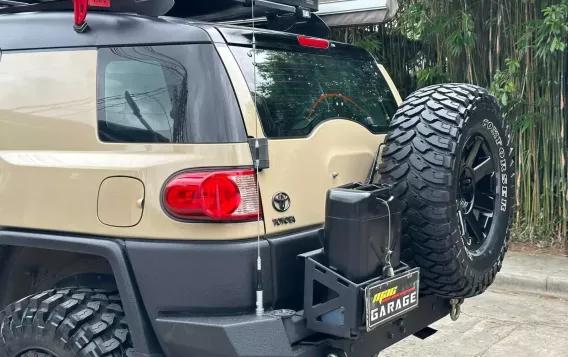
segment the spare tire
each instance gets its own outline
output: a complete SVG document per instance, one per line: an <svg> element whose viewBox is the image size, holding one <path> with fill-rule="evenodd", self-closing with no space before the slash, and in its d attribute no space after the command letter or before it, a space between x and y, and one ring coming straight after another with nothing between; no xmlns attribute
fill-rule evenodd
<svg viewBox="0 0 568 357"><path fill-rule="evenodd" d="M449 298L466 298L480 294L492 283L501 266L507 247L513 215L514 197L514 159L509 125L501 114L497 100L483 88L466 84L446 84L426 87L410 95L400 107L393 119L381 156L382 162L379 168L382 183L392 184L392 194L404 203L403 219L402 256L410 264L421 268L421 284L423 292Z"/></svg>

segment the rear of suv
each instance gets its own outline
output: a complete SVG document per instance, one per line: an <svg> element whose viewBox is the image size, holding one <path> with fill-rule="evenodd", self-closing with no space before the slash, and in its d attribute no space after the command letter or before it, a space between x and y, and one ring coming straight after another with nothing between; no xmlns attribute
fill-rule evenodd
<svg viewBox="0 0 568 357"><path fill-rule="evenodd" d="M465 88L441 87L416 98L399 109L402 100L384 68L367 52L354 46L306 36L251 28L113 13L89 14L89 31L79 34L68 30L73 13L63 11L0 15L0 34L18 33L14 36L0 35L0 301L5 308L0 314L0 356L70 357L75 356L322 356L351 350L353 356L365 355L414 333L450 312L450 299L476 295L491 283L506 246L504 233L490 233L491 223L486 219L482 236L499 235L487 249L495 255L473 275L464 278L459 268L433 276L440 266L458 264L444 258L446 244L459 236L442 222L451 221L452 227L467 227L454 219L454 204L425 207L422 199L443 198L452 175L431 171L426 165L451 166L455 160L442 149L451 149L461 122L450 125L452 104L459 115L487 94L472 86ZM415 237L439 234L437 246L403 243L403 247L414 248L434 259L432 265L417 255L413 266L434 266L425 277L427 294L407 330L402 324L381 331L381 342L332 338L308 329L300 312L305 306L305 265L298 255L320 248L328 190L373 178L378 147L386 140L381 169L383 180L410 211L407 227L426 227L422 233L405 233ZM507 140L504 128L497 125L489 102L484 130ZM474 141L475 153L471 157L472 174L492 156ZM449 118L446 122L421 113L433 94L440 97L436 111ZM429 184L419 182L419 174L440 188L420 190ZM409 155L408 139L424 157ZM430 228L416 211L432 215ZM450 139L435 137L435 132L448 134ZM408 182L418 190L401 190ZM464 195L458 202L474 203Z"/></svg>

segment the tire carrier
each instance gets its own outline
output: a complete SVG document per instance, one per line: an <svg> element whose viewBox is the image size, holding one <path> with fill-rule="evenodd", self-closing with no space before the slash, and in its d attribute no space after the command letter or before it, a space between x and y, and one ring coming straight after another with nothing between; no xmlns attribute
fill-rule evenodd
<svg viewBox="0 0 568 357"><path fill-rule="evenodd" d="M374 356L382 350L411 335L424 339L437 332L428 325L450 314L451 300L432 296L419 296L419 268L412 269L399 259L400 253L401 203L390 195L390 185L353 183L329 190L326 203L326 221L320 235L324 248L299 255L305 262L304 297L304 311L300 313L307 329L327 335L324 343L330 347L329 356L346 356L353 357Z"/></svg>

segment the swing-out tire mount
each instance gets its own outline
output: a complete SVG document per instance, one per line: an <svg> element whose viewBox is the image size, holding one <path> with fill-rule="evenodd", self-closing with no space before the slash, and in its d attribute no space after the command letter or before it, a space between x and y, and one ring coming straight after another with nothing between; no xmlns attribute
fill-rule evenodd
<svg viewBox="0 0 568 357"><path fill-rule="evenodd" d="M514 202L514 165L510 128L500 111L496 99L480 87L464 84L447 84L426 87L410 95L400 107L392 122L382 155L381 182L393 185L393 195L403 202L402 260L421 268L421 290L447 298L466 298L480 294L491 285L500 268L507 249Z"/></svg>

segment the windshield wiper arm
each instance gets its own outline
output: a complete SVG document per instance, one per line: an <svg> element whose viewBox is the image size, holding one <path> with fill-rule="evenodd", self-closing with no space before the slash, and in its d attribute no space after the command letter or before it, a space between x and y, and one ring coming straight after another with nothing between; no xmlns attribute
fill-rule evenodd
<svg viewBox="0 0 568 357"><path fill-rule="evenodd" d="M140 108L138 106L129 92L130 91L125 91L124 95L127 103L132 110L133 113L139 120L146 129L154 133L156 133L155 132L149 124L143 117L141 114Z"/></svg>

